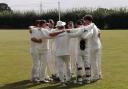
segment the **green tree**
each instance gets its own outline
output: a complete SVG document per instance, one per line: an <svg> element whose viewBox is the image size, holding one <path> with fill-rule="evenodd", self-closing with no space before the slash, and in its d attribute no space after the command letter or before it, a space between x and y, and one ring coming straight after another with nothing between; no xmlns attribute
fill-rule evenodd
<svg viewBox="0 0 128 89"><path fill-rule="evenodd" d="M7 11L12 11L10 7L9 8L8 4L4 3L0 3L0 12Z"/></svg>

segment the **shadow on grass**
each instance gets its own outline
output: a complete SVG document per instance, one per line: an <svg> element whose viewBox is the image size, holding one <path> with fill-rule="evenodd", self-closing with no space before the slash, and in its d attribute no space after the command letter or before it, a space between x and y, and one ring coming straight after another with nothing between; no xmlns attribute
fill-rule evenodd
<svg viewBox="0 0 128 89"><path fill-rule="evenodd" d="M13 82L15 83L5 84L5 85L0 87L0 89L27 89L38 85L36 84L31 83L31 81L29 80L22 80L24 81Z"/></svg>
<svg viewBox="0 0 128 89"><path fill-rule="evenodd" d="M61 84L60 86L60 83L52 82L53 83L41 84L34 84L29 80L22 80L24 81L13 82L15 83L5 84L5 85L0 87L0 89L27 89L31 88L36 89L68 89L75 88L83 86L85 86L85 84L81 85L75 84L71 84L65 87L64 88ZM37 86L40 88L33 88Z"/></svg>
<svg viewBox="0 0 128 89"><path fill-rule="evenodd" d="M67 89L78 88L82 86L87 86L84 84L80 85L76 84L71 84L67 86L65 86L65 87L61 85L58 83L56 85L52 85L44 87L38 88L39 89Z"/></svg>

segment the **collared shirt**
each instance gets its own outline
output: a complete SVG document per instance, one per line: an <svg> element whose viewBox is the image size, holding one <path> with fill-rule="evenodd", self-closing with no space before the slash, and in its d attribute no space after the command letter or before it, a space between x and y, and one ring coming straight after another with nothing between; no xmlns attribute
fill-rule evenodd
<svg viewBox="0 0 128 89"><path fill-rule="evenodd" d="M74 29L73 31L72 29L70 33L65 32L57 36L55 40L56 52L56 56L69 55L70 55L70 38L78 37L80 39L82 34L84 33L84 34L88 35L90 32L87 30L92 28L92 25L84 27Z"/></svg>
<svg viewBox="0 0 128 89"><path fill-rule="evenodd" d="M31 38L33 38L33 37L37 39L42 39L42 43L38 43L31 41L31 47L34 47L41 51L47 50L48 49L47 45L48 47L47 42L47 38L50 38L49 33L49 31L47 29L35 27L35 28L32 29Z"/></svg>
<svg viewBox="0 0 128 89"><path fill-rule="evenodd" d="M77 44L76 48L77 46L76 50L76 54L79 55L83 55L87 54L88 48L89 48L88 45L88 38L90 38L92 36L93 32L92 27L93 29L94 24L93 23L87 26L82 26L79 28L75 30L80 30L76 32L78 33L71 34L73 35L72 36L75 34L76 34L77 38L78 36L77 40ZM80 49L80 43L81 39L86 39L87 43L86 41L85 44L86 48L83 50Z"/></svg>

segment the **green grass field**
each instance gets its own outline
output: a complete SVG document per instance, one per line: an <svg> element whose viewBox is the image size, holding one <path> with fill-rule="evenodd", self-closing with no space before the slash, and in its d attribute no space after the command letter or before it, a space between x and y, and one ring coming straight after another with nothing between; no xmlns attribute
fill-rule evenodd
<svg viewBox="0 0 128 89"><path fill-rule="evenodd" d="M102 55L102 65L103 75L103 79L95 83L86 85L80 85L82 86L75 85L67 87L63 87L58 84L60 83L51 83L47 84L33 85L29 80L31 77L31 58L29 52L29 34L27 30L0 30L0 89L128 89L128 39L128 30L122 30L124 31L118 30L113 31L111 30L106 30L102 31L102 42L103 46Z"/></svg>

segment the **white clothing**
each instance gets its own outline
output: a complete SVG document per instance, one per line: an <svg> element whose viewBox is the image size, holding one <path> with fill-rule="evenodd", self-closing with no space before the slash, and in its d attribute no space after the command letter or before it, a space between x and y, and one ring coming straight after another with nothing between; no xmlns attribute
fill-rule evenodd
<svg viewBox="0 0 128 89"><path fill-rule="evenodd" d="M54 39L48 39L48 45L49 49L48 54L48 61L47 59L48 63L48 68L50 72L50 74L56 74L57 72L57 70L55 58L55 43ZM49 29L50 32L54 32L54 29Z"/></svg>
<svg viewBox="0 0 128 89"><path fill-rule="evenodd" d="M59 70L59 77L61 82L65 82L65 80L68 81L71 79L71 70L70 57L69 55L63 55L65 56L61 55L63 56L56 56L57 64L57 66Z"/></svg>
<svg viewBox="0 0 128 89"><path fill-rule="evenodd" d="M92 66L92 74L93 74L92 78L95 79L100 77L101 75L102 77L101 68L101 42L99 37L98 36L98 35L100 31L96 26L94 26L93 31L94 33L92 39L92 44L90 50L90 58Z"/></svg>
<svg viewBox="0 0 128 89"><path fill-rule="evenodd" d="M98 36L99 32L99 30L96 26L95 24L92 30L93 32L92 36L87 39L88 42L87 42L89 58L91 65L91 71L92 79L96 79L100 76L99 75L103 76L101 74L101 56L100 58L101 54L100 49L101 48L101 44L100 40Z"/></svg>
<svg viewBox="0 0 128 89"><path fill-rule="evenodd" d="M36 28L32 28L31 31L32 29L31 38L42 39L42 43L38 43L31 41L31 49L30 47L31 52L30 50L32 57L33 61L32 72L32 78L36 78L34 77L41 79L39 80L44 80L45 79L45 75L47 60L47 54L48 50L47 45L47 39L45 39L50 37L48 31L46 29Z"/></svg>

